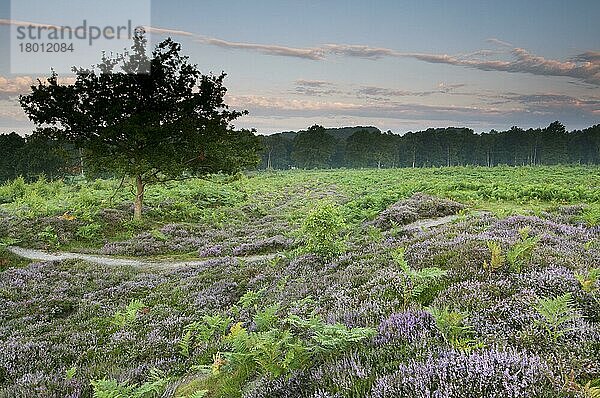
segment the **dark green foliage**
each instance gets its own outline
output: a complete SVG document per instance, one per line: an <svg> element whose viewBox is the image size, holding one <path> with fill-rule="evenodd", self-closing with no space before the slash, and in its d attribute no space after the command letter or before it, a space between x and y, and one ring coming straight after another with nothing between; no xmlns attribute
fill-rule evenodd
<svg viewBox="0 0 600 398"><path fill-rule="evenodd" d="M536 311L542 316L541 324L555 343L568 332L573 330L576 326L573 322L581 318L581 314L577 311L573 299L571 292L563 295L550 298L540 298L535 306Z"/></svg>
<svg viewBox="0 0 600 398"><path fill-rule="evenodd" d="M342 253L344 249L344 243L340 234L345 225L344 218L338 206L332 202L324 201L316 205L309 213L305 219L300 230L301 236L305 243L303 251L307 253L313 253L328 258Z"/></svg>
<svg viewBox="0 0 600 398"><path fill-rule="evenodd" d="M292 159L298 167L310 169L313 168L326 168L331 166L331 159L335 151L336 143L336 139L332 136L326 133L325 127L314 125L305 132L298 134L294 140L294 149L291 155Z"/></svg>
<svg viewBox="0 0 600 398"><path fill-rule="evenodd" d="M357 167L417 167L474 165L487 166L512 165L600 164L600 124L581 130L568 132L560 122L553 122L546 128L524 130L516 127L500 132L493 130L488 133L477 134L471 129L448 127L407 133L402 135L382 132L372 127L363 127L323 130L330 138L320 136L318 142L328 144L324 146L315 143L306 143L300 136L308 137L305 132L288 132L271 135L261 138L266 149L262 154L261 168L287 169L293 166L306 168ZM307 148L316 149L317 153L308 153ZM335 148L329 148L333 141Z"/></svg>
<svg viewBox="0 0 600 398"><path fill-rule="evenodd" d="M63 141L45 137L37 133L24 137L12 133L10 134L0 134L0 147L2 151L0 158L0 182L11 180L21 176L28 181L34 180L41 176L45 176L51 180L73 174L78 172L77 153L72 146Z"/></svg>
<svg viewBox="0 0 600 398"><path fill-rule="evenodd" d="M394 135L390 132L383 134L378 131L364 130L360 130L352 134L346 141L345 156L348 167L393 167L397 164L396 149L394 142Z"/></svg>
<svg viewBox="0 0 600 398"><path fill-rule="evenodd" d="M157 45L150 59L146 54L146 40L144 36L136 36L130 53L124 56L104 57L96 69L73 68L78 77L73 85L60 85L56 73L51 74L46 83L39 82L29 95L21 96L21 104L30 119L40 127L39 133L43 136L68 142L82 149L86 164L98 171L131 176L135 181L136 194L135 217L140 218L146 184L184 177L186 172L205 174L219 171L234 172L258 162L256 154L258 142L251 131L234 131L231 123L245 112L231 111L224 102L226 89L223 85L224 75L203 75L196 66L188 62L188 57L181 54L181 46L169 38ZM143 73L148 64L150 73Z"/></svg>

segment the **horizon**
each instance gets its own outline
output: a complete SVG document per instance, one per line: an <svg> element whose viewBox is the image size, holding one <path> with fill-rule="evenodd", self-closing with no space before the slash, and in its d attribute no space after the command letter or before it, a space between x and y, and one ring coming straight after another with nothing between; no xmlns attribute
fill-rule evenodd
<svg viewBox="0 0 600 398"><path fill-rule="evenodd" d="M502 131L514 126L524 128L544 128L557 119L570 131L600 124L600 26L594 21L600 13L600 3L589 1L568 4L560 1L520 3L512 0L501 4L459 2L425 2L418 5L383 1L368 5L355 1L346 2L334 1L327 4L265 1L255 4L233 1L216 4L203 4L185 0L172 7L164 1L152 1L151 26L148 31L153 45L169 36L182 44L183 52L206 73L226 71L227 101L234 109L247 109L250 113L235 122L237 128L255 128L262 136L287 131L299 131L317 123L331 129L346 126L372 126L398 134L430 128L467 127L478 133L494 130ZM6 58L0 59L0 132L25 134L33 129L16 100L39 75L12 75ZM9 1L1 0L0 5L0 38L8 38L11 24ZM60 16L31 22L60 24ZM7 40L0 40L0 51L7 53Z"/></svg>

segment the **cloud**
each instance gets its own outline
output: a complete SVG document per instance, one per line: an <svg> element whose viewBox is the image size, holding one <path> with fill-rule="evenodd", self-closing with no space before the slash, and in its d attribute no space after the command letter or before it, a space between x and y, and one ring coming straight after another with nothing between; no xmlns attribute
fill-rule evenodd
<svg viewBox="0 0 600 398"><path fill-rule="evenodd" d="M43 23L39 23L33 22L23 21L8 19L0 19L0 25L13 26L32 26L37 27L54 28L58 29L62 27L59 25Z"/></svg>
<svg viewBox="0 0 600 398"><path fill-rule="evenodd" d="M355 102L337 101L302 100L251 95L243 96L231 96L227 95L227 103L234 108L249 109L252 115L280 117L287 116L320 116L329 115L371 117L422 118L448 117L450 115L468 115L477 119L484 115L492 115L501 114L505 111L490 107L486 108L478 107L443 105L431 105L393 102L359 103Z"/></svg>
<svg viewBox="0 0 600 398"><path fill-rule="evenodd" d="M542 76L561 76L574 78L590 84L600 85L600 52L592 51L585 52L565 61L554 60L545 58L518 47L508 50L507 54L511 56L511 60L496 59L492 60L487 59L490 55L507 53L488 50L480 50L469 54L459 55L437 54L402 52L391 49L356 45L327 44L323 47L328 53L340 56L353 57L376 60L385 57L394 57L411 58L430 63L453 65L489 71L500 71L512 73L525 73ZM510 47L510 43L503 42L497 39L489 39L487 40L504 47Z"/></svg>
<svg viewBox="0 0 600 398"><path fill-rule="evenodd" d="M376 99L381 99L381 100L392 97L405 97L410 96L423 97L438 94L449 94L470 95L474 95L474 93L465 93L456 91L457 89L467 86L463 83L451 84L441 82L438 84L436 89L425 91L412 91L406 90L372 86L364 86L357 90L358 97L363 96Z"/></svg>
<svg viewBox="0 0 600 398"><path fill-rule="evenodd" d="M18 122L24 122L29 121L27 117L17 101L13 99L0 99L0 121L7 122L5 121Z"/></svg>
<svg viewBox="0 0 600 398"><path fill-rule="evenodd" d="M461 88L466 86L466 84L464 83L453 84L449 84L442 82L438 84L438 88L439 92L444 93L451 93L455 92L456 89Z"/></svg>
<svg viewBox="0 0 600 398"><path fill-rule="evenodd" d="M577 55L570 59L574 62L585 62L596 63L600 62L600 51L588 51Z"/></svg>
<svg viewBox="0 0 600 398"><path fill-rule="evenodd" d="M377 59L385 57L393 57L400 56L401 53L391 49L372 47L360 45L329 44L322 47L327 52L331 54L350 57L356 57L368 59Z"/></svg>
<svg viewBox="0 0 600 398"><path fill-rule="evenodd" d="M598 117L597 106L592 99L582 101L588 105L580 106L582 100L556 94L525 94L507 93L511 100L499 107L489 104L479 106L430 105L415 103L403 103L395 101L377 101L370 103L362 103L358 101L324 101L317 99L304 99L298 100L287 97L247 96L227 96L226 102L235 108L250 110L250 117L240 119L239 124L249 123L248 127L259 127L259 132L265 132L265 125L276 125L281 126L278 131L303 128L318 121L328 120L328 125L349 125L351 120L361 120L362 124L373 124L393 128L407 123L411 125L408 129L422 129L434 126L446 127L450 125L471 127L481 131L493 128L499 130L510 128L510 126L517 125L527 128L545 126L558 119L571 128L582 128L597 123ZM260 120L261 126L254 126L250 121ZM277 130L266 128L272 132Z"/></svg>
<svg viewBox="0 0 600 398"><path fill-rule="evenodd" d="M491 38L486 41L501 47L504 51L499 51L483 49L467 54L459 54L455 55L428 53L404 52L382 47L373 47L362 45L336 44L326 44L322 46L303 48L293 47L271 44L263 44L229 41L182 30L147 26L147 31L152 34L179 36L191 38L195 41L204 44L229 49L252 51L268 55L290 57L318 61L325 60L330 55L377 60L385 57L410 58L429 63L444 64L488 71L499 71L513 73L524 73L541 76L569 77L588 84L600 86L600 51L589 51L578 54L565 61L549 59L540 56L496 38ZM2 19L0 24L9 25L27 25L32 23ZM501 54L512 59L507 60L500 56L493 60L488 57ZM51 26L53 25L35 24L41 26Z"/></svg>
<svg viewBox="0 0 600 398"><path fill-rule="evenodd" d="M334 84L332 83L327 81L317 80L307 80L301 79L295 81L295 84L299 86L312 87L318 87L331 86Z"/></svg>
<svg viewBox="0 0 600 398"><path fill-rule="evenodd" d="M311 96L322 96L343 93L337 87L336 85L330 82L319 80L301 80L295 80L295 87L292 93L297 94Z"/></svg>
<svg viewBox="0 0 600 398"><path fill-rule="evenodd" d="M195 34L187 31L165 28L162 28L149 26L144 26L144 28L146 32L151 34L168 35L177 36L194 37L199 36Z"/></svg>
<svg viewBox="0 0 600 398"><path fill-rule="evenodd" d="M388 88L373 86L364 86L357 90L357 94L360 96L383 99L387 97L393 97L416 96L426 96L437 93L439 91L425 91L417 92L405 90Z"/></svg>
<svg viewBox="0 0 600 398"><path fill-rule="evenodd" d="M0 99L4 97L4 99L17 96L29 92L31 87L32 86L37 84L38 79L45 83L47 77L21 76L9 78L0 75ZM59 77L58 82L61 84L73 84L75 80L75 77Z"/></svg>
<svg viewBox="0 0 600 398"><path fill-rule="evenodd" d="M591 115L598 114L600 110L600 98L596 97L578 98L568 95L552 93L532 94L524 94L506 93L504 96L507 100L521 104L527 111L545 114L563 114L571 112L581 115Z"/></svg>
<svg viewBox="0 0 600 398"><path fill-rule="evenodd" d="M5 98L17 96L21 94L25 93L30 90L30 87L35 84L36 81L33 77L27 76L11 78L0 76L0 98Z"/></svg>
<svg viewBox="0 0 600 398"><path fill-rule="evenodd" d="M513 44L501 40L496 38L490 38L485 41L494 44L501 47L514 47Z"/></svg>
<svg viewBox="0 0 600 398"><path fill-rule="evenodd" d="M597 59L584 62L551 60L531 53L525 49L519 48L513 48L510 53L514 59L509 61L501 60L491 60L467 58L461 58L444 54L433 54L405 53L398 56L414 58L429 63L447 64L456 66L460 66L488 71L500 71L514 73L525 73L542 76L561 76L575 78L590 84L600 85L600 60ZM576 57L585 57L588 59L592 58L589 51Z"/></svg>
<svg viewBox="0 0 600 398"><path fill-rule="evenodd" d="M236 42L232 42L214 38L205 37L203 38L197 38L196 41L202 43L220 47L223 48L247 50L256 51L267 55L271 55L291 57L302 58L312 60L322 60L325 56L323 50L319 48L298 48L275 45L269 45L248 43Z"/></svg>
<svg viewBox="0 0 600 398"><path fill-rule="evenodd" d="M268 55L292 57L314 60L322 60L326 56L322 48L297 48L278 45L235 42L198 34L183 30L145 26L145 31L151 34L177 36L188 37L199 43L229 49L233 49L255 51Z"/></svg>

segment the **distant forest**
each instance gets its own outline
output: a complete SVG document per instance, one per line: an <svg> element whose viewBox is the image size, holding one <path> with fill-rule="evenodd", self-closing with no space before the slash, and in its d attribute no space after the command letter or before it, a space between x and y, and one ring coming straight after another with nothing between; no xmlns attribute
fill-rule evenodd
<svg viewBox="0 0 600 398"><path fill-rule="evenodd" d="M305 131L280 133L262 137L263 151L260 169L317 168L381 168L458 166L475 165L484 166L511 165L600 164L600 124L585 129L567 132L565 126L557 121L544 128L524 130L516 127L501 132L493 130L488 133L476 134L472 129L450 127L411 132L402 135L381 131L374 127L352 127L333 129L326 129L320 126L313 126Z"/></svg>
<svg viewBox="0 0 600 398"><path fill-rule="evenodd" d="M260 137L263 146L259 169L364 168L427 167L476 165L483 166L511 165L600 164L600 124L585 129L568 132L558 120L545 128L523 130L517 127L501 132L493 130L488 133L476 134L472 129L455 127L431 129L399 135L390 131L382 132L375 127L349 127L329 129L316 125L300 132L285 132ZM78 151L70 145L40 137L35 134L23 137L15 133L0 134L0 144L3 154L0 158L0 182L22 176L27 180L33 180L43 175L50 180L84 172Z"/></svg>

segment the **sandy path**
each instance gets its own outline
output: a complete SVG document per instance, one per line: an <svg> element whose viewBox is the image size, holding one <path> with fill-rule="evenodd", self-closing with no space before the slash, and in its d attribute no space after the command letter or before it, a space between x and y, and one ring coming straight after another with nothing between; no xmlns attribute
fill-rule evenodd
<svg viewBox="0 0 600 398"><path fill-rule="evenodd" d="M105 266L128 266L152 269L170 269L191 266L203 265L214 259L196 260L181 261L173 260L141 260L129 258L121 258L112 256L88 254L65 252L49 252L41 250L23 248L15 246L9 246L8 250L14 254L23 258L35 261L61 261L71 259L77 259ZM457 214L443 217L419 220L403 226L403 230L412 231L434 227L452 222L458 218ZM271 259L281 255L280 253L268 254L233 258L251 262Z"/></svg>
<svg viewBox="0 0 600 398"><path fill-rule="evenodd" d="M71 259L77 259L105 266L128 266L145 268L164 269L203 265L214 259L180 261L158 260L154 261L150 260L141 260L111 256L96 255L88 254L64 252L49 252L41 250L29 249L14 246L10 246L7 250L18 256L35 261L61 261ZM246 261L259 261L274 258L280 254L270 254L241 257L232 257L234 258Z"/></svg>
<svg viewBox="0 0 600 398"><path fill-rule="evenodd" d="M408 224L402 227L405 230L413 231L418 230L425 228L429 228L449 223L459 218L459 215L450 215L442 217L435 218L418 220L414 222Z"/></svg>

